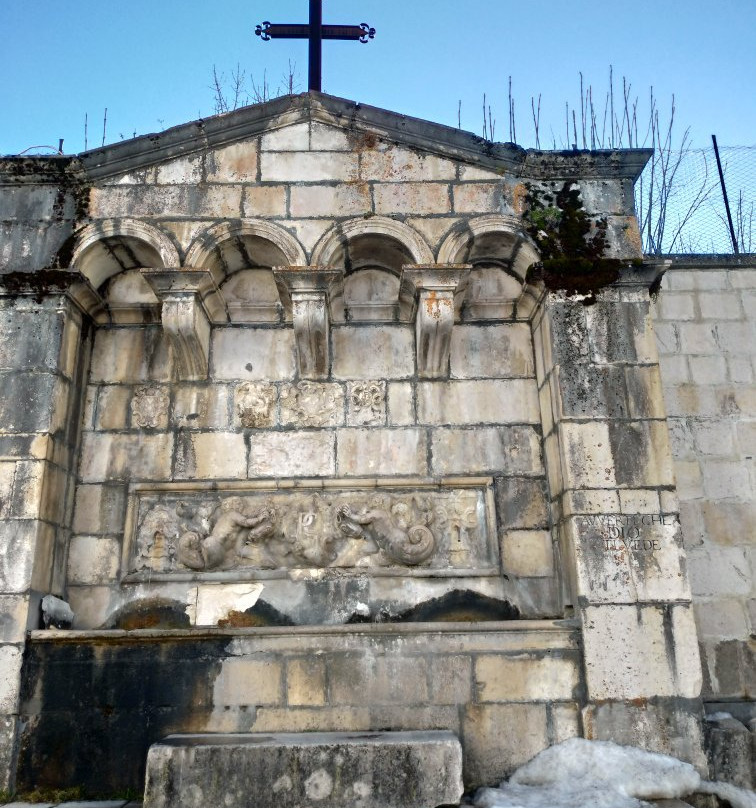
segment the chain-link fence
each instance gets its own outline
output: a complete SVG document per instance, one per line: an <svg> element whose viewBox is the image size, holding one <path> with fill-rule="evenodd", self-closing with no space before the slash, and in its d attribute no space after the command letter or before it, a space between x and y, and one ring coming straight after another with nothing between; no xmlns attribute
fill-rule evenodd
<svg viewBox="0 0 756 808"><path fill-rule="evenodd" d="M657 152L647 166L636 184L636 207L643 235L644 251L648 254L689 253L718 253L727 254L735 252L714 150L712 146L706 149L690 149L680 152ZM719 153L729 204L734 236L740 253L756 252L756 147L719 147Z"/></svg>

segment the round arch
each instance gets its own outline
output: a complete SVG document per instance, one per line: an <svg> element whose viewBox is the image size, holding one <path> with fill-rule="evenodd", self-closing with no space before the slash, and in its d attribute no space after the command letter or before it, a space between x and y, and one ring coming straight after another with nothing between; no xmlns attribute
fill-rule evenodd
<svg viewBox="0 0 756 808"><path fill-rule="evenodd" d="M326 232L314 248L311 263L320 266L331 266L345 243L362 236L382 236L396 241L411 255L413 263L420 264L434 263L431 249L421 235L407 224L385 217L373 216L368 218L353 219L336 225Z"/></svg>
<svg viewBox="0 0 756 808"><path fill-rule="evenodd" d="M156 227L136 219L126 218L100 220L87 226L78 234L73 247L70 264L89 280L92 286L97 289L113 276L123 271L139 267L174 267L180 265L179 253L168 235Z"/></svg>
<svg viewBox="0 0 756 808"><path fill-rule="evenodd" d="M186 266L211 268L217 261L217 256L222 253L224 245L248 238L269 242L280 254L285 265L294 266L301 266L307 263L305 252L298 240L282 227L264 220L252 219L229 221L211 226L196 237L191 244L186 256ZM218 277L219 283L223 279Z"/></svg>

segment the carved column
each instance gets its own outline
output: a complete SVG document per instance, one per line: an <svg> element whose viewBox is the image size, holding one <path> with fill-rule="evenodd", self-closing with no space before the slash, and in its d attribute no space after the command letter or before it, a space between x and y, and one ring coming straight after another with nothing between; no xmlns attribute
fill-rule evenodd
<svg viewBox="0 0 756 808"><path fill-rule="evenodd" d="M566 596L582 624L586 686L583 721L585 737L641 746L680 757L703 767L700 694L702 675L681 530L655 339L649 308L649 288L658 276L654 268L624 268L616 282L595 292L595 300L546 290L534 315L533 331L553 520L570 592Z"/></svg>
<svg viewBox="0 0 756 808"><path fill-rule="evenodd" d="M328 269L316 266L289 266L272 268L282 303L288 316L292 318L294 328L299 376L303 379L323 379L328 377L330 366L330 324L332 320L343 320L343 269Z"/></svg>
<svg viewBox="0 0 756 808"><path fill-rule="evenodd" d="M431 264L427 265L405 265L402 270L400 287L405 290L409 289L414 301L417 371L420 378L439 378L448 376L451 334L455 317L455 296L460 294L466 286L471 266L462 264Z"/></svg>
<svg viewBox="0 0 756 808"><path fill-rule="evenodd" d="M163 328L172 345L178 377L182 380L201 380L207 378L211 324L228 322L225 303L210 271L198 268L163 268L159 269L141 269L142 274L162 303L161 316Z"/></svg>

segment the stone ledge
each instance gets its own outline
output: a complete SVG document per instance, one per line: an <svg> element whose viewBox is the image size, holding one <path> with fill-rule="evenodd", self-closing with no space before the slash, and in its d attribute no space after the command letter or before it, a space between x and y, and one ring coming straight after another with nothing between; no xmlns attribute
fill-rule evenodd
<svg viewBox="0 0 756 808"><path fill-rule="evenodd" d="M181 808L204 805L244 806L269 804L272 799L279 808L287 808L319 801L331 808L394 808L430 808L459 802L462 795L462 749L457 736L445 731L421 732L367 732L171 735L148 750L144 808Z"/></svg>

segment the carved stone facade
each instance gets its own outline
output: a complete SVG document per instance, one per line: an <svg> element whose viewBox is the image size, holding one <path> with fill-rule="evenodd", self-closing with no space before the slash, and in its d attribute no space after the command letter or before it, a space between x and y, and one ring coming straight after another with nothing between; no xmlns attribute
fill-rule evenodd
<svg viewBox="0 0 756 808"><path fill-rule="evenodd" d="M58 740L65 709L50 701L73 657L89 683L121 676L139 704L162 704L158 725L118 712L108 744L141 750L158 726L231 732L445 726L464 737L467 785L493 781L549 743L580 733L673 752L702 766L699 631L703 630L711 682L729 648L696 600L701 592L719 615L743 611L734 654L750 653L745 614L753 584L723 596L707 565L731 583L750 564L747 544L726 537L746 530L749 476L733 458L695 459L716 447L698 422L692 458L679 422L670 447L666 415L697 403L675 353L690 336L692 349L730 346L725 372L740 375L734 392L722 381L696 405L750 418L744 356L753 322L704 334L671 322L661 293L659 334L654 335L650 297L666 266L642 260L631 189L648 156L645 151L543 154L500 143L485 147L472 135L316 93L281 99L80 156L0 160L3 426L0 435L0 596L6 616L0 649L3 785L18 780L66 785L64 772L88 771L102 791L138 786L139 761L88 763L99 729L72 746L66 765L51 773L45 746ZM587 295L571 294L534 268L540 258L528 225L526 198L567 186L578 191L586 221L601 227L613 273ZM76 634L38 633L38 604L49 593L70 601ZM732 522L706 503L736 496L742 518ZM123 702L91 691L88 721ZM179 684L165 692L153 666L171 656L165 667ZM686 374L701 373L703 356L684 357ZM696 545L696 507L710 532ZM750 264L733 275L742 290L753 272ZM740 292L728 286L723 312ZM714 479L727 466L727 487Z"/></svg>

